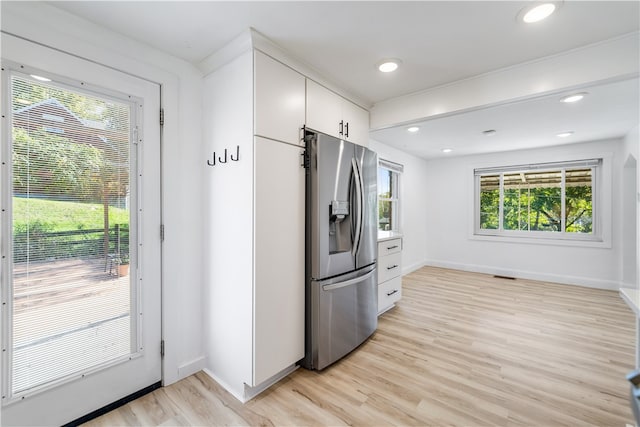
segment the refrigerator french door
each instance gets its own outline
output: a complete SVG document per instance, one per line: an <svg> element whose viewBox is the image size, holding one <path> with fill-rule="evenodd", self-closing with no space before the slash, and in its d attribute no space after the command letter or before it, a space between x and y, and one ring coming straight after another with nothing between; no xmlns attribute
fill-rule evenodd
<svg viewBox="0 0 640 427"><path fill-rule="evenodd" d="M306 328L306 350L303 364L306 368L321 370L344 356L357 347L377 329L377 229L376 222L377 200L377 155L369 149L320 133L306 130L308 172L307 179Z"/></svg>

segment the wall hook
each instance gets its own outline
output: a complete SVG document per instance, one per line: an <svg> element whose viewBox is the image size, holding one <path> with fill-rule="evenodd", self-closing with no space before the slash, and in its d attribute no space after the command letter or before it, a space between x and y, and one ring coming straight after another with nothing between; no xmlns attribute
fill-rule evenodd
<svg viewBox="0 0 640 427"><path fill-rule="evenodd" d="M215 166L216 164L216 154L214 150L213 155L213 162L212 164L210 160L207 160L207 164L210 166Z"/></svg>
<svg viewBox="0 0 640 427"><path fill-rule="evenodd" d="M216 166L216 163L223 164L228 162L229 158L233 161L239 161L240 156L239 151L240 148L238 144L236 147L236 151L235 155L233 154L229 154L229 150L225 148L223 155L217 156L215 150L213 153L212 159L207 159L207 164L210 166Z"/></svg>
<svg viewBox="0 0 640 427"><path fill-rule="evenodd" d="M224 152L224 161L219 155L218 160L221 163L226 163L228 162L227 149L225 149Z"/></svg>

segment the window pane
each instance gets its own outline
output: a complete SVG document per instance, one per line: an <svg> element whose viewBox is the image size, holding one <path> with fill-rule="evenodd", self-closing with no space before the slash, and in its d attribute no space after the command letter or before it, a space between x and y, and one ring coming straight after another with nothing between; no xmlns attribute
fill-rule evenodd
<svg viewBox="0 0 640 427"><path fill-rule="evenodd" d="M393 183L393 172L384 168L378 167L378 197L385 199L395 198L397 196L394 194Z"/></svg>
<svg viewBox="0 0 640 427"><path fill-rule="evenodd" d="M379 201L379 210L378 229L385 231L394 230L393 216L394 212L394 202L390 201Z"/></svg>
<svg viewBox="0 0 640 427"><path fill-rule="evenodd" d="M128 272L129 263L131 107L127 104L82 93L49 83L36 82L28 77L15 76L11 78L12 121L12 224L13 228L12 293L12 327L11 392L16 393L77 373L130 354L136 346L130 314L132 287Z"/></svg>
<svg viewBox="0 0 640 427"><path fill-rule="evenodd" d="M500 178L499 175L480 176L480 229L498 229L499 225Z"/></svg>
<svg viewBox="0 0 640 427"><path fill-rule="evenodd" d="M561 231L561 183L562 175L560 171L544 171L541 172L513 173L504 175L504 195L505 199L504 206L504 230L556 231Z"/></svg>
<svg viewBox="0 0 640 427"><path fill-rule="evenodd" d="M575 233L585 233L589 234L593 232L592 225L593 220L592 203L592 169L583 169L581 170L573 170L565 172L565 203L566 225L565 231Z"/></svg>

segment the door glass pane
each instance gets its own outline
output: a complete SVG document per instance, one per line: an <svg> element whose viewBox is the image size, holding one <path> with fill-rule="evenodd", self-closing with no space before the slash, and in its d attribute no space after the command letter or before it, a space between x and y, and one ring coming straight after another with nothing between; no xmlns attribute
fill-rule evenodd
<svg viewBox="0 0 640 427"><path fill-rule="evenodd" d="M131 141L132 129L131 104L83 92L50 82L37 81L29 76L16 74L11 79L12 123L12 309L10 374L12 394L16 394L106 364L135 352L137 335L131 313L134 280L129 279L129 261L135 253L130 252L130 236L135 236L134 230L130 230L131 193L130 166L135 164Z"/></svg>
<svg viewBox="0 0 640 427"><path fill-rule="evenodd" d="M565 173L565 208L566 222L565 231L573 233L582 233L589 234L593 233L593 215L592 204L593 200L592 185L592 169L582 169L580 170L567 170Z"/></svg>

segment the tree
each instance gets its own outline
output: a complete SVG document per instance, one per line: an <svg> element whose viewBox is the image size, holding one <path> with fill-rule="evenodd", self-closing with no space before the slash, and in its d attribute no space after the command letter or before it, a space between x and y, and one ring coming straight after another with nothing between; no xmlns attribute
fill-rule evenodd
<svg viewBox="0 0 640 427"><path fill-rule="evenodd" d="M29 134L23 129L13 127L13 191L17 194L35 194L41 196L49 196L61 199L85 202L95 202L99 201L102 180L101 176L104 163L103 155L100 150L90 145L70 143L67 138L39 131Z"/></svg>

